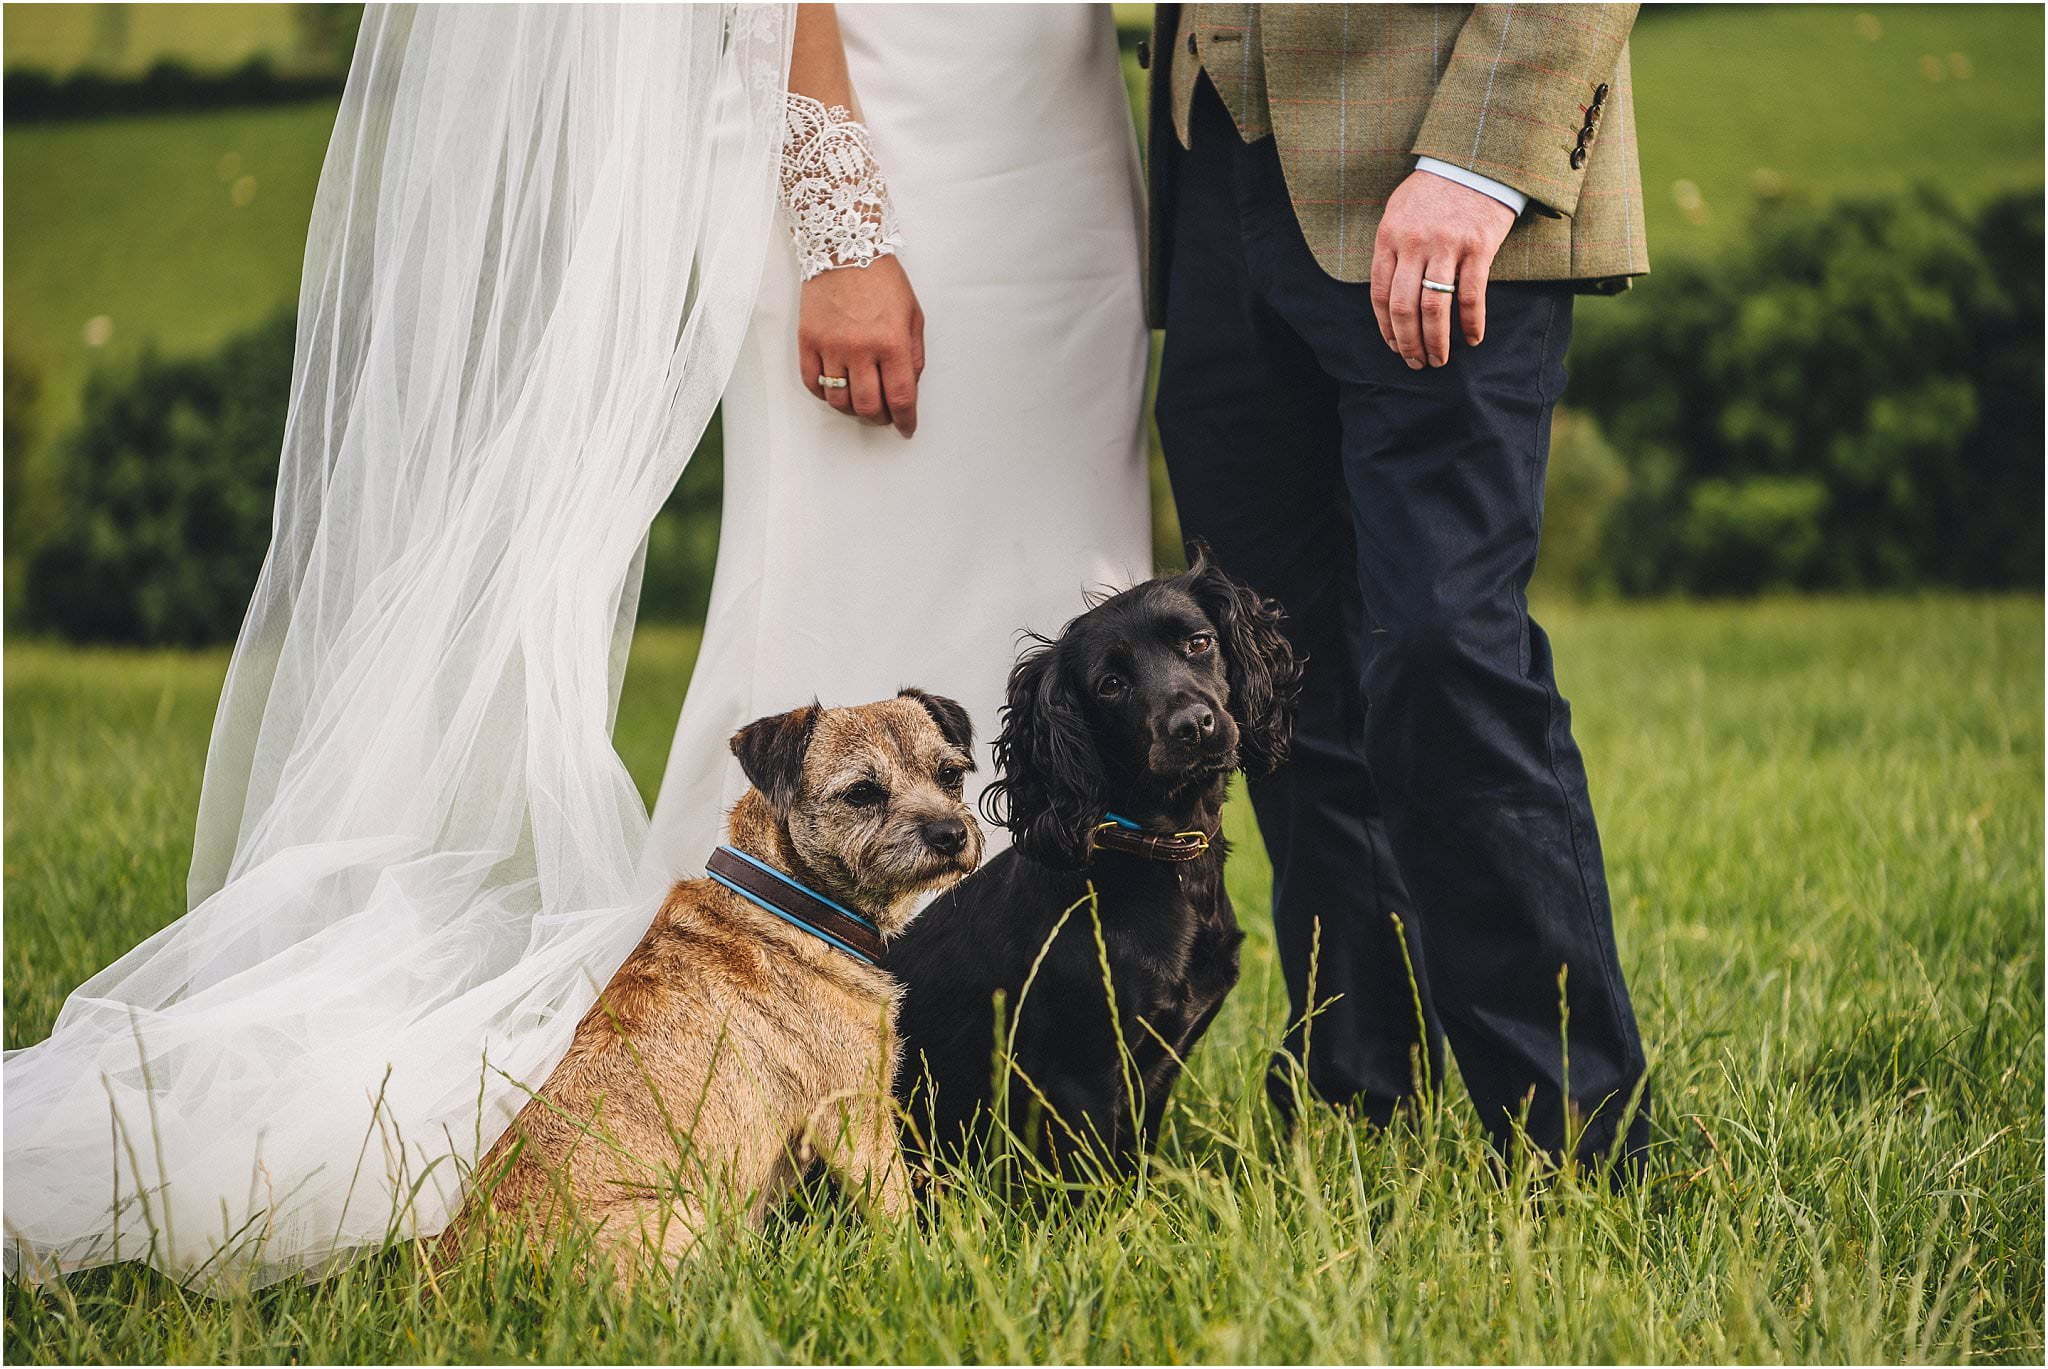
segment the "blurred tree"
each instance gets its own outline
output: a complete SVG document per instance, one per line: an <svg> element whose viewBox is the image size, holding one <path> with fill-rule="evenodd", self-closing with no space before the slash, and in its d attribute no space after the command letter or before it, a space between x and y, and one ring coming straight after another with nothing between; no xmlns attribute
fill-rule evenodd
<svg viewBox="0 0 2048 1369"><path fill-rule="evenodd" d="M363 11L362 4L307 3L293 6L291 12L296 41L293 65L299 68L326 72L345 72L351 62Z"/></svg>
<svg viewBox="0 0 2048 1369"><path fill-rule="evenodd" d="M1613 578L1603 554L1602 539L1607 523L1629 483L1628 471L1593 419L1579 410L1559 408L1554 415L1545 488L1545 504L1537 582L1543 592L1580 596L1611 589Z"/></svg>
<svg viewBox="0 0 2048 1369"><path fill-rule="evenodd" d="M1572 400L1595 414L1630 466L1630 483L1604 538L1613 572L1624 591L1750 592L1771 588L2039 585L2042 567L2042 226L2039 191L2002 198L1972 217L1930 192L1817 206L1782 201L1762 209L1745 244L1714 262L1678 261L1646 279L1626 306L1589 319L1574 358Z"/></svg>
<svg viewBox="0 0 2048 1369"><path fill-rule="evenodd" d="M230 640L238 629L270 540L275 479L288 402L294 343L294 317L289 312L230 340L210 358L167 360L149 350L133 366L98 373L88 382L84 421L61 442L56 512L27 556L21 610L29 627L79 641L195 645ZM702 622L714 564L722 488L718 426L714 423L650 533L642 590L642 616L663 621ZM32 382L10 364L7 414L14 423L16 388ZM9 461L9 515L13 516L15 466ZM10 425L9 452L18 440Z"/></svg>
<svg viewBox="0 0 2048 1369"><path fill-rule="evenodd" d="M62 449L62 513L26 568L25 611L32 626L79 640L195 645L230 638L239 624L268 544L275 473L285 416L293 342L293 321L288 314L229 342L211 359L165 360L149 350L129 368L96 374L88 384L84 420Z"/></svg>
<svg viewBox="0 0 2048 1369"><path fill-rule="evenodd" d="M650 528L645 553L639 617L644 621L702 624L706 617L716 559L722 507L723 458L721 417L715 415L692 458Z"/></svg>
<svg viewBox="0 0 2048 1369"><path fill-rule="evenodd" d="M40 415L43 385L39 370L28 361L26 350L17 337L7 337L0 372L4 372L4 393L0 393L0 470L4 470L4 483L0 483L0 511L4 511L4 520L5 610L11 620L21 607L21 574L25 565L29 533L38 528L48 512L32 466L41 438Z"/></svg>
<svg viewBox="0 0 2048 1369"><path fill-rule="evenodd" d="M19 546L28 482L27 459L40 435L38 413L42 388L40 376L26 359L25 350L16 338L7 338L0 373L4 373L4 388L0 388L0 464L4 464L4 488L0 488L0 500L4 500L4 538L10 551Z"/></svg>
<svg viewBox="0 0 2048 1369"><path fill-rule="evenodd" d="M1934 566L1940 580L1968 587L2039 586L2043 580L2044 418L2044 291L2042 198L2037 193L2005 196L1988 206L1977 223L1977 241L1994 271L1998 297L1985 317L1974 320L1971 369L1976 382L1977 423L1962 445L1962 460L1953 468L1953 482L1941 492L1946 506L1963 511L1940 543Z"/></svg>

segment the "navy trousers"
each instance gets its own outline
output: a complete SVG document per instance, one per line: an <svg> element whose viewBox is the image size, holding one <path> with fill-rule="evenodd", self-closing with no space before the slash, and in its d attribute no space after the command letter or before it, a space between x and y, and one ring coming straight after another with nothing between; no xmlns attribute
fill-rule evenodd
<svg viewBox="0 0 2048 1369"><path fill-rule="evenodd" d="M1505 1147L1523 1116L1533 1142L1558 1154L1572 1135L1582 1159L1619 1152L1633 1169L1648 1134L1643 1052L1615 947L1602 859L1581 758L1553 677L1550 645L1523 596L1537 553L1551 411L1562 389L1573 298L1567 285L1494 283L1481 346L1454 343L1447 366L1412 371L1380 338L1365 285L1337 282L1316 265L1296 224L1271 138L1245 145L1205 81L1195 99L1192 152L1180 152L1158 422L1184 533L1207 541L1222 567L1282 603L1307 668L1291 763L1249 788L1274 871L1273 918L1294 1016L1271 1077L1275 1102L1288 1112L1296 1061L1316 1094L1380 1120L1441 1077L1446 1039L1489 1132Z"/></svg>

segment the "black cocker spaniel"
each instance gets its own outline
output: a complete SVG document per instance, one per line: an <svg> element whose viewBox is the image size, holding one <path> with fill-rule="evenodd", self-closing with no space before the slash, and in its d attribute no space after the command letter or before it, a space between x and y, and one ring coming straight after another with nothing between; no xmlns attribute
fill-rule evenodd
<svg viewBox="0 0 2048 1369"><path fill-rule="evenodd" d="M1000 774L982 799L987 816L1010 830L1016 844L936 901L888 950L886 965L906 986L899 1022L904 1048L895 1086L910 1115L905 1145L941 1167L987 1139L998 1120L1061 1174L1073 1176L1084 1153L1109 1172L1127 1170L1155 1141L1166 1098L1184 1062L1237 980L1240 933L1222 876L1227 848L1218 827L1231 772L1266 773L1285 760L1301 666L1279 629L1279 608L1221 572L1198 544L1191 568L1106 598L1068 624L1055 641L1039 638L1014 666L994 752Z"/></svg>

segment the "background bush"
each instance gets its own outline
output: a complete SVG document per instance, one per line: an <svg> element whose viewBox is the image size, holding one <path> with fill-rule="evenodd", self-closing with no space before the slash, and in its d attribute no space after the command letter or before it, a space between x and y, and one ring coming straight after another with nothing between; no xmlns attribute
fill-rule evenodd
<svg viewBox="0 0 2048 1369"><path fill-rule="evenodd" d="M1752 233L1715 259L1661 265L1622 305L1583 309L1570 393L1578 409L1559 412L1553 438L1541 586L1552 593L1749 593L1778 589L2038 586L2042 575L2042 218L2039 194L2008 194L1967 215L1927 191L1814 206L1784 201L1760 210ZM8 528L12 543L31 542L24 602L29 626L77 640L196 644L233 638L265 550L291 364L292 322L286 314L197 360L142 359L93 377L80 424L59 447L49 522ZM723 452L715 423L650 533L642 602L648 620L701 623L715 560ZM9 371L9 421L32 422L33 375ZM1169 564L1178 554L1162 491L1161 556ZM22 492L10 461L10 509Z"/></svg>
<svg viewBox="0 0 2048 1369"><path fill-rule="evenodd" d="M168 360L148 351L130 368L98 372L88 384L84 420L61 447L54 525L42 530L8 529L37 543L26 570L25 611L30 627L79 641L194 645L231 640L238 630L270 539L276 474L285 422L293 355L294 319L288 312L228 342L209 358ZM721 446L715 422L650 534L643 589L644 617L660 621L701 622L708 599L721 495ZM9 370L9 414L16 389L28 390L34 382ZM9 511L16 507L14 480L10 479Z"/></svg>
<svg viewBox="0 0 2048 1369"><path fill-rule="evenodd" d="M305 3L285 8L266 25L226 10L215 16L173 19L147 6L77 5L55 15L9 14L31 29L23 43L8 43L3 104L8 123L257 106L340 97L362 18L361 4ZM150 47L174 36L184 40L171 52Z"/></svg>
<svg viewBox="0 0 2048 1369"><path fill-rule="evenodd" d="M1596 419L1626 465L1628 480L1601 537L1605 568L1622 591L1739 593L1780 588L2038 587L2042 576L2042 220L2040 191L2009 194L1968 215L1926 190L1815 206L1788 200L1762 207L1748 235L1716 258L1659 265L1624 308L1586 312L1569 394Z"/></svg>
<svg viewBox="0 0 2048 1369"><path fill-rule="evenodd" d="M4 536L10 559L23 542L23 534L30 525L27 517L31 498L26 456L38 439L42 380L23 349L9 339L0 366L0 452L4 452L4 463L0 463L0 513L4 513ZM10 583L15 579L10 563Z"/></svg>
<svg viewBox="0 0 2048 1369"><path fill-rule="evenodd" d="M239 625L269 540L274 485L287 403L293 343L293 320L288 314L232 340L209 358L172 360L148 351L130 368L100 372L88 383L84 419L64 443L58 479L60 516L28 562L26 611L32 625L75 640L195 644L231 639Z"/></svg>
<svg viewBox="0 0 2048 1369"><path fill-rule="evenodd" d="M1628 487L1628 471L1596 423L1579 410L1558 408L1553 416L1537 584L1543 593L1577 597L1605 593L1613 589L1613 576L1605 560L1602 542L1609 517Z"/></svg>
<svg viewBox="0 0 2048 1369"><path fill-rule="evenodd" d="M338 97L344 85L344 74L280 72L267 57L257 56L232 69L216 72L197 71L176 60L160 61L139 77L108 76L91 70L60 76L33 69L7 71L4 87L4 114L10 123L300 102L321 96Z"/></svg>

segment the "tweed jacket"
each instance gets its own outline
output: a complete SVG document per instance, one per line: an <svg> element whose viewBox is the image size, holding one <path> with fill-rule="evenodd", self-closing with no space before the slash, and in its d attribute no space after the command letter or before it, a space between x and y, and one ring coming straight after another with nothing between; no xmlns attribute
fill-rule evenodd
<svg viewBox="0 0 2048 1369"><path fill-rule="evenodd" d="M1512 187L1530 200L1493 262L1492 280L1571 280L1585 290L1611 294L1648 269L1627 44L1636 4L1499 4L1370 4L1156 5L1152 39L1137 54L1149 73L1148 177L1151 191L1148 305L1154 326L1162 326L1176 174L1191 82L1184 64L1202 64L1247 136L1273 135L1293 206L1310 251L1331 277L1351 283L1368 280L1374 238L1386 201L1421 156L1434 157Z"/></svg>

